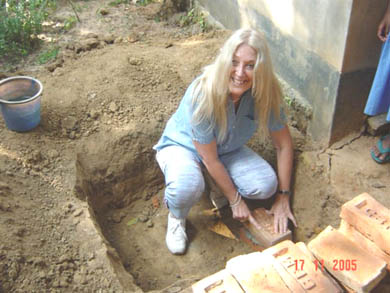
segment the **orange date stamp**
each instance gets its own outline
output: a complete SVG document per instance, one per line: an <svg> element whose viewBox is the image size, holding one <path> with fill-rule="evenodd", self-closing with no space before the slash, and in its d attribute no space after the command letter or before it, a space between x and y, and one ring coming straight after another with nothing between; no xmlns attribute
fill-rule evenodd
<svg viewBox="0 0 390 293"><path fill-rule="evenodd" d="M331 263L329 263L326 267L328 270L339 271L356 271L357 269L357 260L355 259L333 259ZM296 259L294 260L295 270L298 271L303 271L304 269L305 264L305 260L303 259ZM315 271L319 270L323 271L325 269L325 262L323 259L317 260L319 259L315 259L313 262L315 266Z"/></svg>

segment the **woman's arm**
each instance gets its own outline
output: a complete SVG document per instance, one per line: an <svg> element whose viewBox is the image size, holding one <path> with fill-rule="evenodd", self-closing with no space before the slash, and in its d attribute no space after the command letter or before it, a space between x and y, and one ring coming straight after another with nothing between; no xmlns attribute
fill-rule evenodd
<svg viewBox="0 0 390 293"><path fill-rule="evenodd" d="M389 32L390 22L390 3L388 3L386 11L378 27L377 35L379 39L383 42L385 42L387 38Z"/></svg>
<svg viewBox="0 0 390 293"><path fill-rule="evenodd" d="M271 132L271 138L276 149L277 159L277 171L279 186L278 185L279 190L290 191L291 178L293 165L293 145L291 136L287 125L280 130ZM274 228L275 232L283 233L287 232L288 220L289 218L297 227L296 221L291 211L289 201L289 195L287 194L277 193L275 201L270 212L274 214Z"/></svg>
<svg viewBox="0 0 390 293"><path fill-rule="evenodd" d="M210 175L221 189L223 193L228 200L231 205L235 200L237 191L226 169L218 157L216 141L214 139L211 143L207 144L202 144L196 141L193 141L194 145ZM250 211L245 202L241 200L238 205L233 206L232 209L234 219L242 221L249 220L253 225L259 229L261 228L252 215Z"/></svg>

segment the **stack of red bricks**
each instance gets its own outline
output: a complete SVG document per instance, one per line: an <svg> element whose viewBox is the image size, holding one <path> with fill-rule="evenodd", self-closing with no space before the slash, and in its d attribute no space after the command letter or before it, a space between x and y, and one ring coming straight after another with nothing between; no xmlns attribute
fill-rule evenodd
<svg viewBox="0 0 390 293"><path fill-rule="evenodd" d="M197 293L248 292L321 292L325 293L338 292L369 292L390 272L390 210L379 203L367 193L363 193L342 206L340 217L342 222L337 230L329 226L306 246L303 242L295 243L283 237L279 237L281 241L262 251L236 257L228 261L225 269L201 280L192 286L192 291ZM256 238L262 241L267 237Z"/></svg>

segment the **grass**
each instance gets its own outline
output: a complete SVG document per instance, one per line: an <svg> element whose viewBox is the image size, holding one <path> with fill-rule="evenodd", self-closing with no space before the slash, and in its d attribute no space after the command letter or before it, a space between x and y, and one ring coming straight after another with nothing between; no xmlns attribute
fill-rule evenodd
<svg viewBox="0 0 390 293"><path fill-rule="evenodd" d="M113 1L112 1L107 5L112 6L119 6L121 4L129 4L130 0L115 0Z"/></svg>
<svg viewBox="0 0 390 293"><path fill-rule="evenodd" d="M59 52L59 47L53 47L55 48L51 48L44 51L37 57L37 63L41 65L44 64L48 63L50 61L55 60Z"/></svg>
<svg viewBox="0 0 390 293"><path fill-rule="evenodd" d="M50 8L56 4L56 0L29 0L27 1L11 0L6 1L0 0L0 56L4 56L8 60L13 60L25 56L38 46L39 42L38 36L42 31L42 23L47 19Z"/></svg>
<svg viewBox="0 0 390 293"><path fill-rule="evenodd" d="M292 98L288 96L284 96L284 99L287 105L291 107L293 102L293 99Z"/></svg>
<svg viewBox="0 0 390 293"><path fill-rule="evenodd" d="M194 24L199 24L200 28L201 28L202 32L207 31L208 27L204 14L198 11L197 9L193 8L187 12L187 14L181 17L179 22L181 27L188 26Z"/></svg>
<svg viewBox="0 0 390 293"><path fill-rule="evenodd" d="M67 18L64 22L64 27L63 27L65 31L68 31L73 28L77 21L77 18L75 16L71 16Z"/></svg>
<svg viewBox="0 0 390 293"><path fill-rule="evenodd" d="M153 2L153 0L140 0L136 2L138 3L137 4L141 6L145 6Z"/></svg>

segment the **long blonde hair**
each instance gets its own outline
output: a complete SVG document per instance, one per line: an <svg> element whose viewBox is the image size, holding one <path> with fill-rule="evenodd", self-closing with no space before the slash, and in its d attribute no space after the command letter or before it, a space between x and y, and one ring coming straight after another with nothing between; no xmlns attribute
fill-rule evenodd
<svg viewBox="0 0 390 293"><path fill-rule="evenodd" d="M251 91L255 101L255 112L259 120L259 130L262 135L268 135L268 122L271 111L277 120L280 114L280 106L282 99L282 92L278 81L274 73L268 47L265 38L257 30L251 29L239 29L233 33L229 39L225 42L218 55L213 63L205 67L202 74L195 82L193 94L193 105L196 106L192 120L195 124L200 123L206 120L210 122L210 131L216 127L219 129L217 140L218 143L222 143L226 139L227 133L227 109L229 94L229 83L232 64L233 56L239 46L245 44L250 46L257 52L257 58L254 69L253 80Z"/></svg>

